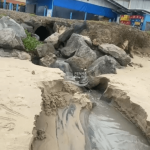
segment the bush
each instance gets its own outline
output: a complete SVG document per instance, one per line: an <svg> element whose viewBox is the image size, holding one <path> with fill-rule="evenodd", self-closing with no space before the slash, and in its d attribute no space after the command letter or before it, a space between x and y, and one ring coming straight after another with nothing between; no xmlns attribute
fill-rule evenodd
<svg viewBox="0 0 150 150"><path fill-rule="evenodd" d="M26 29L25 31L27 36L24 40L23 38L23 43L25 47L26 51L30 52L35 50L35 48L39 45L43 43L39 41L36 39L37 38L31 36L31 32L30 34Z"/></svg>

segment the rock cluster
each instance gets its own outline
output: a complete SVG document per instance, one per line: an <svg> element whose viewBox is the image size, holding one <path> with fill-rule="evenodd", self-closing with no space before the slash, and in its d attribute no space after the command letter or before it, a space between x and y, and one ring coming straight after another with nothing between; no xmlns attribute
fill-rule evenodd
<svg viewBox="0 0 150 150"><path fill-rule="evenodd" d="M60 23L58 24L55 22L52 29L54 33L45 39L44 43L37 46L33 55L35 55L38 59L38 64L42 66L55 68L59 68L68 75L73 76L76 72L80 72L86 69L87 76L86 79L88 79L88 87L91 88L97 86L102 81L100 76L103 74L117 74L117 68L121 68L126 66L131 63L131 59L125 51L126 48L121 49L115 45L106 43L100 44L97 39L92 40L86 36L80 35L81 32L87 28L86 22L73 23L70 27ZM20 51L25 49L21 38L25 38L26 36L25 30L27 30L34 36L38 39L40 38L33 33L33 26L29 22L25 23L21 23L21 25L17 23L12 19L8 17L2 17L0 20L0 47L3 49L0 49L0 56L5 57L16 57L20 59L27 59L31 60L31 57L26 52ZM61 56L62 60L58 59L56 58ZM66 59L65 62L63 59Z"/></svg>

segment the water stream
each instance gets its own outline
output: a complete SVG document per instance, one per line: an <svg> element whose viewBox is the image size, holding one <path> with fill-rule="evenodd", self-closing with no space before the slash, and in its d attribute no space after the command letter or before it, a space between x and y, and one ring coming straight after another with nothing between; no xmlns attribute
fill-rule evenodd
<svg viewBox="0 0 150 150"><path fill-rule="evenodd" d="M87 113L83 113L82 114L82 118L84 114L84 120L88 123L86 127L84 125L84 129L88 134L88 139L86 138L87 143L89 139L91 144L89 145L88 143L88 148L85 150L149 150L150 148L150 147L146 139L142 134L140 130L136 128L134 124L133 124L121 115L118 111L114 109L114 107L109 104L101 99L101 94L97 91L94 91L90 92L91 101L96 103L96 105L88 117L87 117ZM88 118L88 122L87 119L87 118Z"/></svg>

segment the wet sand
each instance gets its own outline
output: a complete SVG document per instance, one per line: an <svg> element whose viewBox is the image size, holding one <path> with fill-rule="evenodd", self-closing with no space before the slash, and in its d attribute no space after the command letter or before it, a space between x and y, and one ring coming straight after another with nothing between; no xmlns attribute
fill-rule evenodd
<svg viewBox="0 0 150 150"><path fill-rule="evenodd" d="M120 150L126 150L130 149L135 150L149 150L150 148L149 144L145 137L138 128L125 118L116 110L115 111L114 107L109 104L101 99L100 101L101 94L100 94L96 91L92 91L91 96L92 94L92 101L96 103L97 105L92 111L90 115L89 116L89 121L88 130L89 136L91 140L91 150L101 150L99 149L108 150L113 150L111 149Z"/></svg>

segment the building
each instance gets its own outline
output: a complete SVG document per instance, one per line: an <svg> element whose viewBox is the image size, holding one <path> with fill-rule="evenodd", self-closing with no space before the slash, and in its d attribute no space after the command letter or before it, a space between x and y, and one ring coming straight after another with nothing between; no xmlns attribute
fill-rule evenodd
<svg viewBox="0 0 150 150"><path fill-rule="evenodd" d="M18 11L25 12L25 10L26 0L0 0L0 8L12 10L14 10Z"/></svg>
<svg viewBox="0 0 150 150"><path fill-rule="evenodd" d="M38 14L36 15L45 15L47 14L53 16L54 17L58 17L70 19L82 19L80 20L88 19L92 19L94 15L103 16L108 18L112 20L116 20L117 16L117 13L113 10L120 8L118 7L122 7L121 5L117 6L111 3L107 0L26 0L26 12ZM47 13L45 11L45 9L47 9Z"/></svg>
<svg viewBox="0 0 150 150"><path fill-rule="evenodd" d="M150 0L110 0L113 2L111 3L116 2L126 8L127 9L124 9L116 11L117 13L122 14L136 15L140 15L144 17L144 20L142 25L141 30L150 31Z"/></svg>

